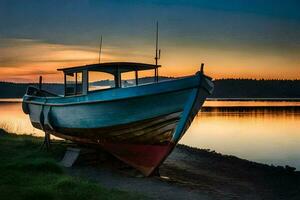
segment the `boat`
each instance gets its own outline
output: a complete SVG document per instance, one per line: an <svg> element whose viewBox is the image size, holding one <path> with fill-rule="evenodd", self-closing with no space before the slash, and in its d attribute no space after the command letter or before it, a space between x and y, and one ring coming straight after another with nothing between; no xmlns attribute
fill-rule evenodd
<svg viewBox="0 0 300 200"><path fill-rule="evenodd" d="M158 72L160 65L128 62L109 62L58 69L64 73L64 95L57 95L38 87L29 86L23 98L23 112L29 115L32 125L48 134L80 144L103 149L122 161L137 169L146 176L151 175L162 163L172 151L178 142L183 136L206 99L213 91L214 86L211 78L205 75L202 68L195 75L169 80L159 81ZM99 72L111 74L114 78L114 87L91 91L89 85L89 76L90 72ZM154 70L153 83L139 84L139 71ZM121 74L132 71L135 75L134 86L125 86L126 82L121 79ZM67 82L68 77L75 77L75 82Z"/></svg>
<svg viewBox="0 0 300 200"><path fill-rule="evenodd" d="M160 50L158 50L158 21L156 27L156 41L155 64L151 64L131 62L111 62L101 63L102 35L100 40L99 63L58 69L64 73L64 95L58 95L42 89L42 78L40 76L39 87L29 86L23 98L22 108L24 113L29 115L32 126L42 130L46 133L44 143L48 148L50 144L50 135L72 141L78 144L103 149L117 158L135 168L147 176L158 173L158 168L172 151L187 130L209 94L212 94L214 87L212 79L204 74L204 66L202 62L200 70L195 75L173 79L159 80L158 69L162 66L157 64L160 57ZM154 69L154 75L151 82L147 82L139 77L141 71L149 71ZM103 73L111 75L111 80L100 81L97 79L92 81L92 73ZM134 80L122 80L125 73L134 73Z"/></svg>

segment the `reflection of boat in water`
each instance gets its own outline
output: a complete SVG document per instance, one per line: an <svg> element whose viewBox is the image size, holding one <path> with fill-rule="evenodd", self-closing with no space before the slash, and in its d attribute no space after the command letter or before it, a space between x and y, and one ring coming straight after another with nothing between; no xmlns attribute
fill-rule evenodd
<svg viewBox="0 0 300 200"><path fill-rule="evenodd" d="M139 85L138 78L138 72L142 70L156 70L160 65L155 65L139 63L117 62L113 63L105 63L61 69L64 73L65 81L65 96L58 96L34 87L29 87L23 99L23 111L29 115L33 126L58 137L70 140L76 143L100 147L123 161L136 168L146 175L150 175L163 161L167 157L186 131L207 97L213 91L213 84L210 78L205 76L201 70L193 76L166 81L157 81L157 72L154 83ZM96 91L89 91L88 85L89 73L94 71L108 73L114 76L115 87ZM122 87L121 74L130 71L135 72L136 80L136 86L130 87ZM76 79L71 84L67 81L68 77Z"/></svg>

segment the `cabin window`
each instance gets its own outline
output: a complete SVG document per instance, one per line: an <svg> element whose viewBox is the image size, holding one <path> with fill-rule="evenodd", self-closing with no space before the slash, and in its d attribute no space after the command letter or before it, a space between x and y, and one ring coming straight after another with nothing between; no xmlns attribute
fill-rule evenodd
<svg viewBox="0 0 300 200"><path fill-rule="evenodd" d="M114 76L111 74L102 72L94 71L89 71L88 74L88 91L102 90L105 89L114 88L115 86Z"/></svg>
<svg viewBox="0 0 300 200"><path fill-rule="evenodd" d="M78 95L82 94L82 72L76 72L74 73L70 73L66 74L66 78L65 93L66 96L74 95Z"/></svg>
<svg viewBox="0 0 300 200"><path fill-rule="evenodd" d="M123 88L126 87L136 86L137 83L135 77L135 71L131 71L133 72L126 72L121 74L122 86Z"/></svg>
<svg viewBox="0 0 300 200"><path fill-rule="evenodd" d="M155 70L145 70L141 71L138 71L138 83L139 85L153 83L155 82L154 71Z"/></svg>

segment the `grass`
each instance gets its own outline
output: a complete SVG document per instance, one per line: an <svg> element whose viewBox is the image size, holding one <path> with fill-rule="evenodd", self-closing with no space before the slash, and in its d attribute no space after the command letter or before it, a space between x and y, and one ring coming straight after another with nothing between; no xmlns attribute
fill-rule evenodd
<svg viewBox="0 0 300 200"><path fill-rule="evenodd" d="M116 190L107 189L94 182L70 176L65 173L63 168L58 165L57 162L63 154L64 148L62 145L57 144L53 144L50 151L47 152L39 149L42 143L42 139L29 136L19 136L7 133L0 129L0 199L29 200L41 199L46 200L66 199L75 200L95 200L99 199L103 200L107 199L111 199L115 200L120 199L142 199L142 196L132 193Z"/></svg>

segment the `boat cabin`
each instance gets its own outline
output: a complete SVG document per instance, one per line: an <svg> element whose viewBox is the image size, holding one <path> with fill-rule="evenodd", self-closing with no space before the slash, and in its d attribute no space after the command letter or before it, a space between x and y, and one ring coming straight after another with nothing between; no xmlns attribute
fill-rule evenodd
<svg viewBox="0 0 300 200"><path fill-rule="evenodd" d="M107 63L101 63L75 67L65 68L58 69L58 71L63 71L64 75L64 95L66 96L81 95L85 95L89 92L95 90L111 88L118 88L126 86L127 82L121 78L123 73L130 72L135 72L135 86L139 85L139 76L138 72L146 70L154 70L154 82L158 82L158 68L162 66L158 65L148 64L143 63L123 62L111 62ZM92 80L92 72L102 72L107 75L111 76L112 81L108 80Z"/></svg>

